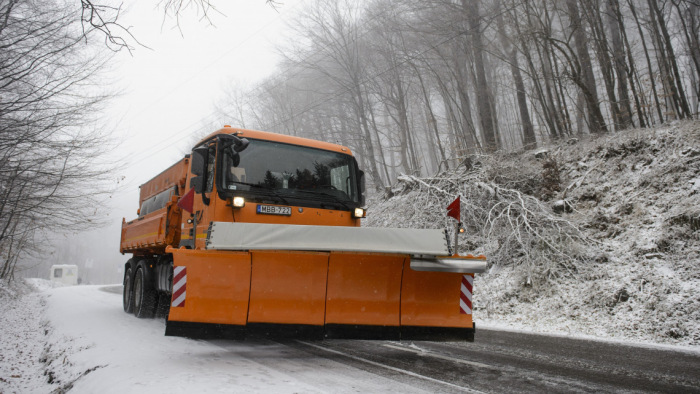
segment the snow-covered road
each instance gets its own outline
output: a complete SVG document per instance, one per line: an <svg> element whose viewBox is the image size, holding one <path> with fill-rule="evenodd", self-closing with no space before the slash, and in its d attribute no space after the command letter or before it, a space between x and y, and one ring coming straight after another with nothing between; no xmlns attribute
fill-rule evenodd
<svg viewBox="0 0 700 394"><path fill-rule="evenodd" d="M418 388L334 361L331 357L314 355L282 344L268 341L207 341L165 337L163 320L140 320L122 311L120 289L116 295L107 288L89 286L50 288L46 313L54 331L51 336L75 338L67 341L71 349L66 359L69 366L57 374L67 375L64 384L80 376L71 388L75 393L229 393L272 392L276 393L349 392L426 392Z"/></svg>
<svg viewBox="0 0 700 394"><path fill-rule="evenodd" d="M121 306L121 286L83 286L48 288L44 282L35 281L41 292L28 293L3 307L4 324L0 326L0 393L38 393L71 391L77 393L210 393L263 392L267 393L362 392L603 392L640 391L691 392L700 387L700 355L699 351L634 346L580 339L478 329L476 343L458 343L363 341L273 341L262 339L239 341L215 340L209 341L164 337L164 320L143 320L124 313Z"/></svg>

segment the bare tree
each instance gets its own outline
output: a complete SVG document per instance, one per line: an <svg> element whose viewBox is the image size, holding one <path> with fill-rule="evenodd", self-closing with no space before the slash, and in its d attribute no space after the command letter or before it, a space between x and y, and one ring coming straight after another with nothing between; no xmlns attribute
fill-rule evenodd
<svg viewBox="0 0 700 394"><path fill-rule="evenodd" d="M110 96L99 90L97 76L107 61L85 45L83 40L88 31L74 18L75 9L53 1L22 1L0 0L0 12L3 16L0 31L0 45L3 49L0 59L0 279L11 279L23 255L41 250L47 233L59 230L80 230L99 225L102 221L97 211L106 190L104 181L109 174L99 158L108 141L101 129L94 127L98 112Z"/></svg>
<svg viewBox="0 0 700 394"><path fill-rule="evenodd" d="M122 13L122 4L114 5L107 0L80 0L81 11L80 15L83 31L83 38L87 40L87 31L99 31L107 47L114 51L126 50L130 52L137 46L146 46L139 42L136 36L131 33L130 27L124 26L120 20ZM210 14L219 12L211 0L158 0L156 4L163 9L164 17L174 19L178 28L180 24L180 19L185 11L193 9L201 20L211 23ZM275 9L282 3L276 0L265 0L266 3Z"/></svg>
<svg viewBox="0 0 700 394"><path fill-rule="evenodd" d="M697 28L700 12L697 2L686 0L645 1L595 0L589 2L546 0L407 0L400 2L373 0L359 4L314 2L297 24L295 42L279 49L287 58L275 75L242 96L247 98L244 112L237 109L234 117L244 119L246 124L285 133L323 138L350 146L379 187L392 183L402 174L435 173L462 165L469 169L474 155L498 149L530 148L574 133L599 133L635 126L648 127L673 117L694 117L700 93L700 51Z"/></svg>
<svg viewBox="0 0 700 394"><path fill-rule="evenodd" d="M486 79L486 74L484 62L484 48L481 19L479 5L479 0L462 0L462 7L464 12L467 16L470 33L470 40L476 78L477 106L480 115L484 146L487 152L492 152L499 148L499 142L497 138L497 131L495 127L495 121L494 108L490 91Z"/></svg>
<svg viewBox="0 0 700 394"><path fill-rule="evenodd" d="M496 0L496 19L499 36L509 65L515 86L519 113L522 126L522 130L523 146L528 149L536 146L536 138L528 107L525 87L523 78L519 63L518 54L518 49L511 38L513 34L509 35L506 30L501 1Z"/></svg>
<svg viewBox="0 0 700 394"><path fill-rule="evenodd" d="M571 29L574 39L576 51L571 51L569 45L556 45L567 58L573 80L578 84L581 89L585 99L588 116L588 125L591 131L595 133L607 131L603 117L600 110L597 90L595 78L593 72L593 68L589 53L588 40L579 11L578 6L574 0L567 0L567 6L571 25Z"/></svg>

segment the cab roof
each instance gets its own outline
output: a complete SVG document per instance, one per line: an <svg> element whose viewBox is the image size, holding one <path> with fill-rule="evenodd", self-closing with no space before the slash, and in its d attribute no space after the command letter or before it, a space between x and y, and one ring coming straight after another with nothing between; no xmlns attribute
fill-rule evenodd
<svg viewBox="0 0 700 394"><path fill-rule="evenodd" d="M197 143L198 145L220 134L234 134L241 137L285 143L289 144L309 147L342 153L352 155L351 150L347 147L340 145L311 139L286 135L275 133L224 126L224 127L207 136Z"/></svg>

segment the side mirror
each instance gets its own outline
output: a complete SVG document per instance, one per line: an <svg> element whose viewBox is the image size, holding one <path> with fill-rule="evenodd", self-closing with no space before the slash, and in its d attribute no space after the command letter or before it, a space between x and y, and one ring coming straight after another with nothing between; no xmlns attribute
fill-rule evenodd
<svg viewBox="0 0 700 394"><path fill-rule="evenodd" d="M244 150L248 147L250 141L245 138L239 138L234 144L233 148L235 152L240 152Z"/></svg>
<svg viewBox="0 0 700 394"><path fill-rule="evenodd" d="M238 152L240 152L235 150L235 147L233 147L229 153L229 157L230 157L232 163L231 163L233 167L238 167L240 163L240 156Z"/></svg>
<svg viewBox="0 0 700 394"><path fill-rule="evenodd" d="M191 167L192 177L190 181L190 187L194 188L196 193L201 194L205 192L206 184L206 168L208 160L209 150L208 146L201 146L193 149L191 159L192 157Z"/></svg>
<svg viewBox="0 0 700 394"><path fill-rule="evenodd" d="M194 175L201 176L205 174L206 170L206 165L208 160L209 148L205 146L201 146L193 149L191 159L192 160L191 167L191 171Z"/></svg>
<svg viewBox="0 0 700 394"><path fill-rule="evenodd" d="M245 138L240 138L233 134L223 134L218 136L220 142L224 142L224 147L226 148L232 146L234 152L240 152L246 149L249 145L249 141Z"/></svg>
<svg viewBox="0 0 700 394"><path fill-rule="evenodd" d="M249 145L249 141L245 138L240 138L237 136L232 134L226 135L219 135L220 147L222 149L224 149L225 154L231 159L231 163L233 167L237 167L240 163L240 156L238 153L246 149Z"/></svg>

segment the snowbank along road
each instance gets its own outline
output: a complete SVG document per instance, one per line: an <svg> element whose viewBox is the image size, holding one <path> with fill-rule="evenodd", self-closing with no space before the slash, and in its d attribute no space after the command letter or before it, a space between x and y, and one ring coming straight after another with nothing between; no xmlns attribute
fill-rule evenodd
<svg viewBox="0 0 700 394"><path fill-rule="evenodd" d="M44 286L39 293L28 293L11 301L15 306L1 327L3 356L0 360L0 393L38 393L71 391L77 393L112 393L271 392L275 393L322 392L614 392L697 392L700 385L700 351L689 349L633 346L615 343L479 329L475 343L398 342L382 341L274 341L263 339L240 341L213 340L205 341L163 336L163 320L139 320L121 310L120 287L85 286L50 288Z"/></svg>

